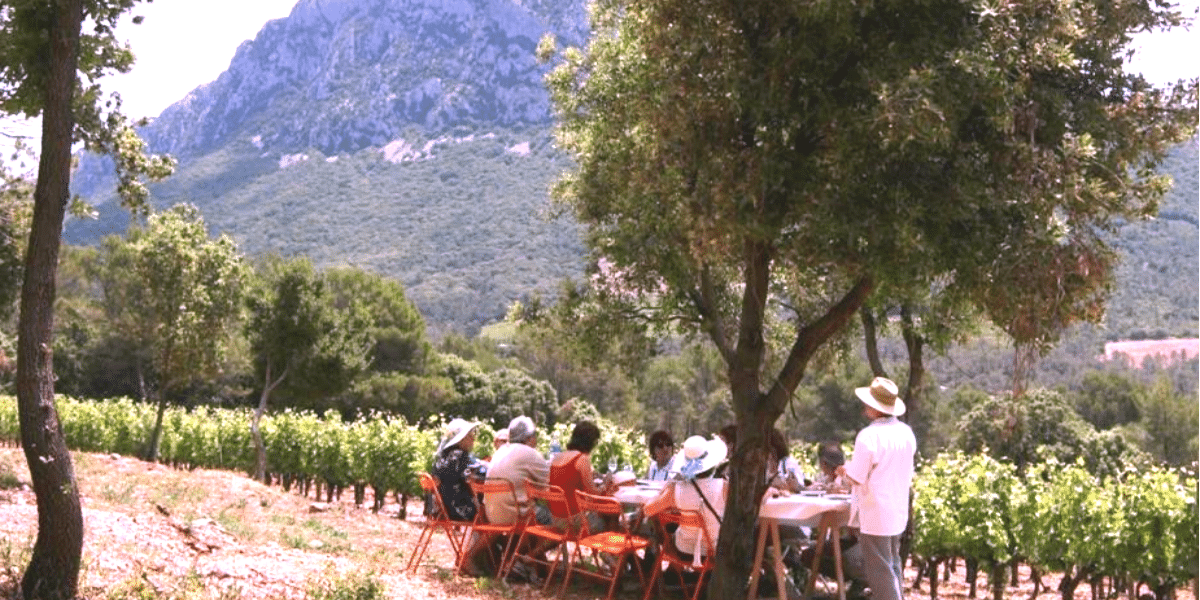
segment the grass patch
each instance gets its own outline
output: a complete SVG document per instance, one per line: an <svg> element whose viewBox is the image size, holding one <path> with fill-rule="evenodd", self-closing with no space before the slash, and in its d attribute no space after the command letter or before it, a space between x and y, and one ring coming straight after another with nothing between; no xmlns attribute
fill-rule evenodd
<svg viewBox="0 0 1200 600"><path fill-rule="evenodd" d="M319 579L310 584L307 597L312 600L381 600L385 598L385 587L379 580L366 573L351 573L346 575Z"/></svg>
<svg viewBox="0 0 1200 600"><path fill-rule="evenodd" d="M205 587L203 579L193 570L184 577L171 581L168 585L152 582L145 571L134 574L93 596L103 600L236 600L243 595L240 587L230 587L211 589Z"/></svg>
<svg viewBox="0 0 1200 600"><path fill-rule="evenodd" d="M19 585L24 570L29 564L32 554L32 539L25 544L18 544L8 537L0 538L0 590L8 584Z"/></svg>
<svg viewBox="0 0 1200 600"><path fill-rule="evenodd" d="M244 507L229 506L223 509L212 518L223 530L240 539L245 540L254 540L258 531L250 525L244 514Z"/></svg>
<svg viewBox="0 0 1200 600"><path fill-rule="evenodd" d="M345 540L348 537L346 533L333 527L314 519L310 519L304 522L303 527L323 537Z"/></svg>
<svg viewBox="0 0 1200 600"><path fill-rule="evenodd" d="M274 524L291 525L295 525L296 521L294 517L284 514L283 515L277 514L272 514L269 518L270 523Z"/></svg>
<svg viewBox="0 0 1200 600"><path fill-rule="evenodd" d="M16 465L6 459L0 459L0 490L16 489L21 487L23 483L21 479L18 475L18 470Z"/></svg>
<svg viewBox="0 0 1200 600"><path fill-rule="evenodd" d="M106 502L116 505L130 505L135 499L133 492L139 484L135 481L115 482L106 482L99 487L98 496Z"/></svg>
<svg viewBox="0 0 1200 600"><path fill-rule="evenodd" d="M298 532L287 528L280 529L280 539L283 545L294 549L313 550L328 553L340 553L350 548L346 543L336 543L340 541L344 542L349 538L346 533L315 520L309 520L304 522Z"/></svg>
<svg viewBox="0 0 1200 600"><path fill-rule="evenodd" d="M201 487L190 485L185 481L181 481L156 489L151 501L173 510L182 505L199 504L209 496L209 492Z"/></svg>
<svg viewBox="0 0 1200 600"><path fill-rule="evenodd" d="M505 581L489 577L481 577L474 580L474 586L477 591L506 598L514 598L515 594L512 586Z"/></svg>
<svg viewBox="0 0 1200 600"><path fill-rule="evenodd" d="M0 490L18 489L22 486L21 480L13 473L6 471L2 471L0 474Z"/></svg>

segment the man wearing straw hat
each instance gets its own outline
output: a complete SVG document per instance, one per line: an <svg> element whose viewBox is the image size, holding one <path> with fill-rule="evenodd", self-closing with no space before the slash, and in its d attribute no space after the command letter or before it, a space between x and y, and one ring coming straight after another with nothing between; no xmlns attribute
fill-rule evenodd
<svg viewBox="0 0 1200 600"><path fill-rule="evenodd" d="M868 387L856 388L856 394L864 405L864 415L872 422L858 433L850 463L836 467L836 473L852 482L853 495L850 525L860 527L859 541L863 554L863 569L874 600L901 600L903 573L899 550L900 538L907 525L909 500L914 468L913 460L916 449L915 437L907 424L897 419L906 409L904 402L899 398L897 385L889 379L877 376Z"/></svg>

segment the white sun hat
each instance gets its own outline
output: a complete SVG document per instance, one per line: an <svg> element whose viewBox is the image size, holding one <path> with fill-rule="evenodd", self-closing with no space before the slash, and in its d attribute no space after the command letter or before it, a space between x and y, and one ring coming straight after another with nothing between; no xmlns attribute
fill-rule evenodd
<svg viewBox="0 0 1200 600"><path fill-rule="evenodd" d="M684 441L682 450L676 455L675 465L679 465L679 472L686 479L691 479L712 469L726 460L728 452L728 448L724 442L717 438L707 439L701 436L691 436Z"/></svg>

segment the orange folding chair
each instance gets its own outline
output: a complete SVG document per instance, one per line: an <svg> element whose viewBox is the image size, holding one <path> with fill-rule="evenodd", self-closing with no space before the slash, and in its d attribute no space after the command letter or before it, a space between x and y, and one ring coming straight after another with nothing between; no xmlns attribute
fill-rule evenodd
<svg viewBox="0 0 1200 600"><path fill-rule="evenodd" d="M578 532L549 525L542 525L538 523L533 505L537 502L543 502L549 505L560 503L564 506L568 506L566 494L560 487L524 479L524 485L530 505L525 514L523 530L502 576L510 572L516 560L521 559L546 566L547 573L542 592L548 589L556 568L570 559L567 543L578 540ZM523 554L521 549L528 540L533 545L536 540L529 540L530 536L551 542L557 551L553 560L546 560L532 554Z"/></svg>
<svg viewBox="0 0 1200 600"><path fill-rule="evenodd" d="M677 575L685 594L689 595L692 600L698 600L705 578L713 569L715 562L715 547L702 516L698 511L685 509L671 509L659 513L651 517L655 522L661 541L659 559L653 571L643 600L649 600L656 583L660 583L659 578L664 564ZM698 531L704 551L702 558L683 554L676 548L673 535L668 532L672 524L680 528L693 528ZM689 590L686 573L698 574L693 587Z"/></svg>
<svg viewBox="0 0 1200 600"><path fill-rule="evenodd" d="M497 578L503 574L510 551L516 547L515 543L524 526L524 521L519 519L509 524L492 523L487 517L485 503L480 500L489 495L508 495L514 504L520 506L512 483L507 480L498 479L482 482L472 480L468 481L477 505L476 517L470 526L469 532L477 532L484 536L487 549L497 567ZM490 542L490 538L497 535L506 536L507 540L500 556L496 556ZM461 571L468 552L464 550L460 555L457 567ZM464 544L470 543L468 539Z"/></svg>
<svg viewBox="0 0 1200 600"><path fill-rule="evenodd" d="M637 559L637 552L646 550L650 543L648 539L632 533L625 522L620 502L611 497L593 495L577 490L576 495L579 511L584 515L594 513L608 517L617 523L616 531L591 531L586 518L582 520L582 531L574 547L572 559L567 562L567 571L562 586L564 592L574 572L609 582L606 600L612 600L619 579L623 573L626 562L631 563L641 585L645 586L645 579ZM589 549L591 561L596 571L581 568L585 561L582 550ZM602 560L603 555L615 557L616 563L611 566Z"/></svg>
<svg viewBox="0 0 1200 600"><path fill-rule="evenodd" d="M444 531L449 540L452 549L455 555L455 565L461 560L462 548L465 537L465 529L470 523L450 519L439 489L439 481L432 474L421 472L418 477L423 491L427 496L432 498L435 504L427 516L424 528L421 532L406 567L409 572L414 572L419 564L437 530Z"/></svg>

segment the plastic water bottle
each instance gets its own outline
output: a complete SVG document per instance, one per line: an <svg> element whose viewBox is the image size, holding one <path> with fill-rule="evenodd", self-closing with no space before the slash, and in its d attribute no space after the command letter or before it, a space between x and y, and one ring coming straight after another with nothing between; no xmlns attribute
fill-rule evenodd
<svg viewBox="0 0 1200 600"><path fill-rule="evenodd" d="M556 440L551 442L549 453L549 459L553 459L556 455L562 451L560 443Z"/></svg>

